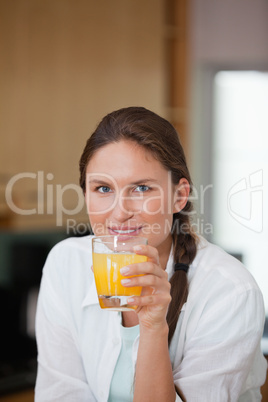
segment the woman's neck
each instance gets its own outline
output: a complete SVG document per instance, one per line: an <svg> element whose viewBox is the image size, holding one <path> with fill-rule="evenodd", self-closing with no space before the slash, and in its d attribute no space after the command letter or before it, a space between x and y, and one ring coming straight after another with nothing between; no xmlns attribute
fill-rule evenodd
<svg viewBox="0 0 268 402"><path fill-rule="evenodd" d="M134 312L128 311L124 311L126 312L122 312L122 326L127 327L132 327L138 325L139 323L138 315L133 311Z"/></svg>
<svg viewBox="0 0 268 402"><path fill-rule="evenodd" d="M171 233L159 247L157 247L157 249L159 254L160 266L165 270L169 258L170 252L172 245L172 236Z"/></svg>

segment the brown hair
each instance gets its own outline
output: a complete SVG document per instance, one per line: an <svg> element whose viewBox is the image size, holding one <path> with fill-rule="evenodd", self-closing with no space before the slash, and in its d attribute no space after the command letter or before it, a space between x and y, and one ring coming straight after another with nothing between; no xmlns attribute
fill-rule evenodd
<svg viewBox="0 0 268 402"><path fill-rule="evenodd" d="M89 161L96 151L105 145L123 140L131 140L150 151L153 155L171 174L172 180L174 184L178 184L181 178L186 178L191 185L192 184L183 149L180 143L176 130L168 121L149 110L141 107L128 107L113 112L104 117L97 127L95 131L88 140L80 160L80 184L84 192L86 187L86 169ZM189 213L193 208L189 199L183 210L173 215L173 224L171 229L173 241L174 262L177 263L191 264L196 254L196 238L191 228L189 217ZM181 309L187 299L188 293L188 286L187 275L184 271L180 270L174 273L170 281L171 285L171 295L172 299L168 309L167 320L169 327L169 344L173 336Z"/></svg>

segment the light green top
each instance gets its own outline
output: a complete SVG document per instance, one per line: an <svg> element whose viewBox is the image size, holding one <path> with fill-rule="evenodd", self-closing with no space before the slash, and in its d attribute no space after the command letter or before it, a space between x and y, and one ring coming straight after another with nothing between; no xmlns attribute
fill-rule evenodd
<svg viewBox="0 0 268 402"><path fill-rule="evenodd" d="M133 402L134 382L134 377L132 357L132 349L133 343L135 339L139 333L139 325L132 327L124 327L120 324L120 329L122 341L121 351L117 361L110 387L110 390L108 402Z"/></svg>

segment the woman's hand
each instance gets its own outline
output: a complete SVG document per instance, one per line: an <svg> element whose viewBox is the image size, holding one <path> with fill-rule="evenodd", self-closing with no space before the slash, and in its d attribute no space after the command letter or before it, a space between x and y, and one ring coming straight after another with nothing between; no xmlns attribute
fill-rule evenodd
<svg viewBox="0 0 268 402"><path fill-rule="evenodd" d="M126 277L125 279L121 281L124 286L128 287L137 286L141 286L143 287L141 296L134 296L128 299L128 304L130 305L137 306L136 312L139 317L139 323L141 327L151 329L165 328L167 326L166 317L169 304L171 300L170 291L170 285L166 271L160 267L158 251L154 247L146 245L142 245L140 246L135 246L134 250L136 254L144 255L148 257L148 261L130 265L121 269L121 274ZM135 275L145 274L142 276L135 276ZM134 276L134 277L128 278L130 276Z"/></svg>

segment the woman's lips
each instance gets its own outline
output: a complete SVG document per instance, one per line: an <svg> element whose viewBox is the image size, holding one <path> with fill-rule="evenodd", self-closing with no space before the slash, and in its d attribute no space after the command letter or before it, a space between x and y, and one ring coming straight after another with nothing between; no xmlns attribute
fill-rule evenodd
<svg viewBox="0 0 268 402"><path fill-rule="evenodd" d="M133 228L123 229L113 228L109 227L108 229L110 233L110 234L121 235L129 235L133 236L139 234L142 228L143 227Z"/></svg>

